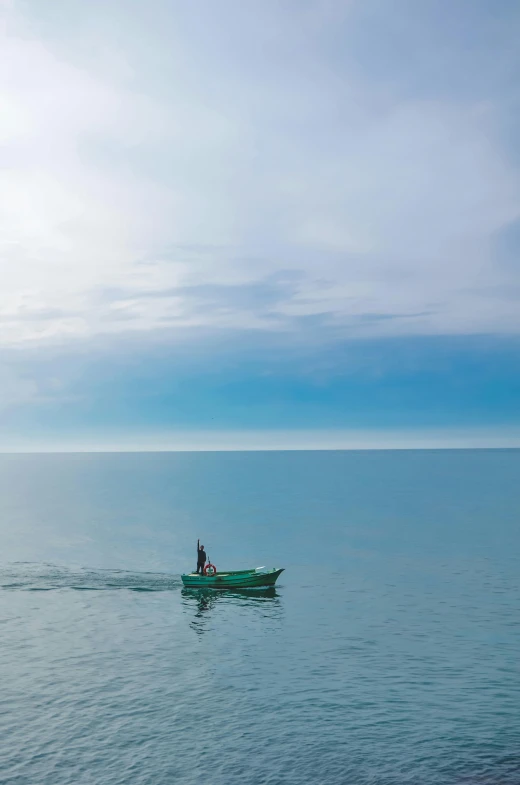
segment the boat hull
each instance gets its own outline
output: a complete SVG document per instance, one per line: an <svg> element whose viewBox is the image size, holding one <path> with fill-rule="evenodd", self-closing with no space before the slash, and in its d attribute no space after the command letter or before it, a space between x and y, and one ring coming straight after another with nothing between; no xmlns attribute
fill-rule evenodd
<svg viewBox="0 0 520 785"><path fill-rule="evenodd" d="M187 574L180 576L185 587L194 588L232 589L237 588L257 588L273 586L283 569L273 568L273 569L260 572L259 570L249 570L230 572L221 572L214 576L205 576L195 573Z"/></svg>

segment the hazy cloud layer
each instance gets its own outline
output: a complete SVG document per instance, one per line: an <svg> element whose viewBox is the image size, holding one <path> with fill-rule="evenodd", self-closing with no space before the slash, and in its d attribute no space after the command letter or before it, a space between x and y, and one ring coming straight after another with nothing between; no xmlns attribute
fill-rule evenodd
<svg viewBox="0 0 520 785"><path fill-rule="evenodd" d="M177 329L266 330L319 340L414 334L519 333L520 195L517 107L520 99L520 7L504 0L450 3L442 1L319 0L264 2L152 0L148 3L63 0L52 3L5 1L0 4L0 275L0 342L5 348L31 342L77 341L94 335L166 331L169 340Z"/></svg>

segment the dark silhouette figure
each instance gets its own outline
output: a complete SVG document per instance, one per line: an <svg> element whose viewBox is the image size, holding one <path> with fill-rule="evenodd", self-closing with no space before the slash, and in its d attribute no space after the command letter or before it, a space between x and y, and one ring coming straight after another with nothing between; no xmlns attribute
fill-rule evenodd
<svg viewBox="0 0 520 785"><path fill-rule="evenodd" d="M207 556L203 545L199 545L200 541L198 539L197 544L197 566L196 573L203 575L204 573L204 567L206 562Z"/></svg>

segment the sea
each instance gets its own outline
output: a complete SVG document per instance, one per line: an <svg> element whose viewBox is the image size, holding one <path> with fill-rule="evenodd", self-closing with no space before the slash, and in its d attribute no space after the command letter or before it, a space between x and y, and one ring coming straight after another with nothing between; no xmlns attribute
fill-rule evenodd
<svg viewBox="0 0 520 785"><path fill-rule="evenodd" d="M169 453L0 455L0 783L8 785L245 785L518 785L520 781L520 450ZM219 592L184 590L180 575L195 568L198 537L218 570L263 566L285 568L274 590Z"/></svg>

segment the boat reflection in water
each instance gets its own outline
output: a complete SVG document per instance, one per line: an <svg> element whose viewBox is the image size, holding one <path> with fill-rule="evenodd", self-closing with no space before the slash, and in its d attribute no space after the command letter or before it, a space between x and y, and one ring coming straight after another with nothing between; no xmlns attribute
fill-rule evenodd
<svg viewBox="0 0 520 785"><path fill-rule="evenodd" d="M211 611L221 608L228 617L227 611L235 612L241 616L245 610L264 617L278 617L281 609L281 598L279 592L273 587L268 587L261 589L237 589L220 592L210 589L185 588L181 591L184 610L195 616L189 625L199 634L208 632L211 625Z"/></svg>

